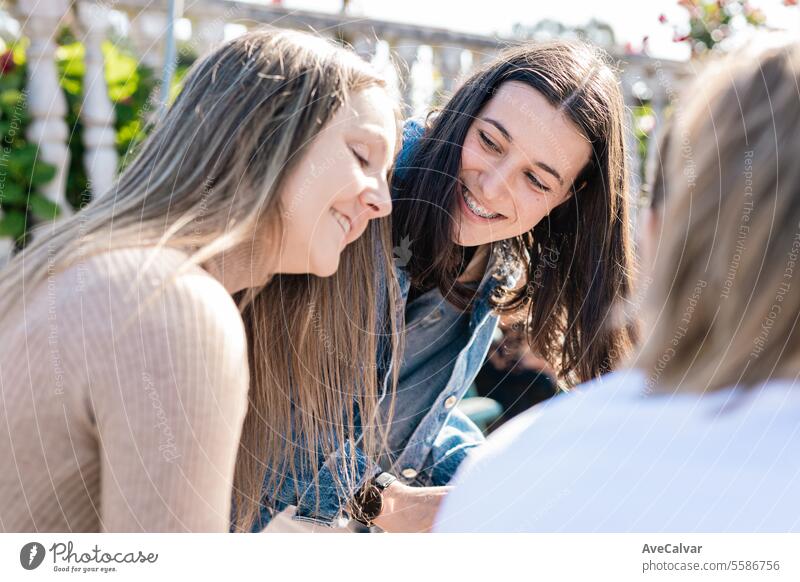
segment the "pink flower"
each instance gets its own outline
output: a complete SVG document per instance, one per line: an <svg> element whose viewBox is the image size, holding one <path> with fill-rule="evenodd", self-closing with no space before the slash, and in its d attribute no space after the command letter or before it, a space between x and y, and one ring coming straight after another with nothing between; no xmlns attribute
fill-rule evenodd
<svg viewBox="0 0 800 582"><path fill-rule="evenodd" d="M663 24L667 23L667 19L666 15L662 13L662 14L659 15L658 19L661 24Z"/></svg>
<svg viewBox="0 0 800 582"><path fill-rule="evenodd" d="M13 54L13 50L8 50L0 56L0 74L5 74L15 69L16 65L14 61Z"/></svg>

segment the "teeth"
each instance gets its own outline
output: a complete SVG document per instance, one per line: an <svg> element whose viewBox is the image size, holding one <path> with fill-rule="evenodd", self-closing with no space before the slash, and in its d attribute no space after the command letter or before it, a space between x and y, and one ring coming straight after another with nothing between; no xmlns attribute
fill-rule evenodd
<svg viewBox="0 0 800 582"><path fill-rule="evenodd" d="M346 235L350 232L351 228L351 224L349 220L342 214L336 210L332 208L331 212L343 230Z"/></svg>
<svg viewBox="0 0 800 582"><path fill-rule="evenodd" d="M471 194L465 185L463 188L463 197L467 205L473 213L480 217L489 219L499 217L500 213L493 213L478 203L476 199Z"/></svg>

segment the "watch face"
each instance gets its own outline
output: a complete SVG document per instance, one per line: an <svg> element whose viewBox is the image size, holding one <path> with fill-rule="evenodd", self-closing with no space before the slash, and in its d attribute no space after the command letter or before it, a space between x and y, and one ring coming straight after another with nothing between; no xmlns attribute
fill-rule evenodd
<svg viewBox="0 0 800 582"><path fill-rule="evenodd" d="M397 479L389 473L385 472L379 475L374 481L377 486L382 490L386 489L390 485Z"/></svg>
<svg viewBox="0 0 800 582"><path fill-rule="evenodd" d="M379 516L382 509L382 498L380 489L375 486L369 486L364 489L359 500L357 502L357 515L352 516L357 520L367 525L371 525L373 520Z"/></svg>

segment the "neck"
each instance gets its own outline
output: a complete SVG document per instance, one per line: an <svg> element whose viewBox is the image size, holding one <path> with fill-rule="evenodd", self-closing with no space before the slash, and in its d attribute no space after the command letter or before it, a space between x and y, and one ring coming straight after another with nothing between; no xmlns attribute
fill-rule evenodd
<svg viewBox="0 0 800 582"><path fill-rule="evenodd" d="M208 260L202 265L205 270L220 282L231 295L248 288L259 287L267 284L273 273L268 270L259 254L254 252L251 244L243 244L228 250Z"/></svg>
<svg viewBox="0 0 800 582"><path fill-rule="evenodd" d="M460 283L467 283L480 281L485 273L489 259L490 244L485 244L477 248L470 262L465 270L457 280Z"/></svg>

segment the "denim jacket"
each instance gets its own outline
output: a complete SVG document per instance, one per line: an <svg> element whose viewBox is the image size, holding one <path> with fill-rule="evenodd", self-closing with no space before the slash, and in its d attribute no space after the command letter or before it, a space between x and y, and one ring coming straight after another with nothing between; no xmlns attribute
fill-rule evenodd
<svg viewBox="0 0 800 582"><path fill-rule="evenodd" d="M392 471L402 482L420 486L445 485L450 481L469 450L484 441L482 433L456 406L472 384L487 354L498 320L491 310L490 299L499 286L512 287L520 274L506 242L493 244L487 269L479 285L471 311L464 313L445 300L437 289L430 290L408 303L410 283L406 271L396 263L395 269L400 287L401 305L405 306L405 346L394 403L394 412L388 435L389 450L377 463L370 459L357 447L347 446L323 464L315 483L310 470L298 469L295 478L286 477L279 491L265 494L259 520L252 529L258 532L267 525L273 515L291 505L298 506L294 519L324 525L335 525L344 515L346 505L363 483L384 470ZM403 148L395 168L396 173L422 133L422 125L411 120L405 126ZM392 363L382 364L379 353L378 366L382 389L381 408L385 413L392 399L387 395ZM336 485L346 480L334 476L346 459L355 461L357 475L349 475L348 486ZM384 284L381 296L387 292Z"/></svg>
<svg viewBox="0 0 800 582"><path fill-rule="evenodd" d="M489 300L499 287L512 287L519 277L506 244L501 242L494 245L486 272L478 288L476 299L470 312L463 312L444 299L438 289L431 290L406 304L405 345L388 439L389 450L381 465L406 483L421 486L439 486L448 484L469 450L484 441L483 433L456 406L471 386L485 359L499 319L492 311ZM404 303L408 294L407 272L397 269Z"/></svg>

